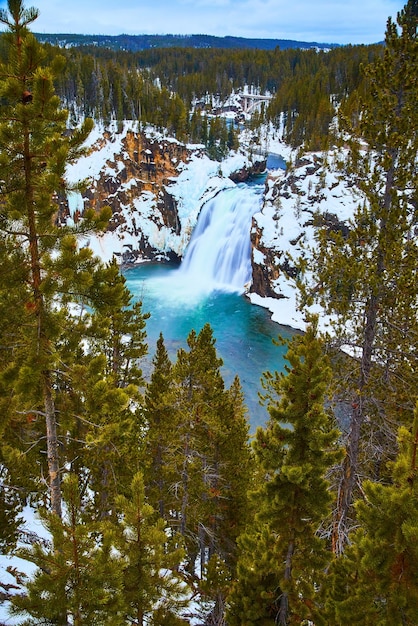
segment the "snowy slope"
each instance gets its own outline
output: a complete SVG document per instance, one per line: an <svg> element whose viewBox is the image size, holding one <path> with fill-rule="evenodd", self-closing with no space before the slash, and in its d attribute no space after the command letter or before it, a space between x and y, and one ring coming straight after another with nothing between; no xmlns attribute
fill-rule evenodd
<svg viewBox="0 0 418 626"><path fill-rule="evenodd" d="M288 154L292 163L286 172L279 170L270 174L266 182L266 190L262 210L254 216L254 224L253 231L257 231L259 248L269 251L269 259L274 258L278 265L288 259L296 259L302 256L309 258L309 249L315 246L315 229L313 216L318 213L323 215L328 214L336 222L344 224L352 217L355 209L363 199L351 182L345 179L338 167L338 162L347 158L344 152L331 151L327 153L305 153L301 158ZM256 293L248 294L252 302L265 307L271 311L273 320L279 323L303 330L305 326L303 314L298 310L297 292L294 281L283 272L278 272L277 278L270 283L276 297L262 297ZM263 265L268 261L264 252L254 251L253 263ZM322 325L326 324L326 320L322 318ZM276 150L280 150L280 145L276 145ZM313 308L311 312L320 311Z"/></svg>
<svg viewBox="0 0 418 626"><path fill-rule="evenodd" d="M289 164L288 171L278 170L270 171L267 177L262 210L253 217L253 267L270 267L268 297L257 292L257 286L253 285L248 296L252 303L268 308L274 321L300 329L305 327L303 316L298 310L297 295L294 282L279 268L287 259L309 254L308 250L315 242L314 213L330 214L339 222L344 222L351 217L355 208L361 200L353 185L342 177L338 164L346 155L340 152L296 154L286 145L277 139L277 131L267 130L265 142L270 152L282 156ZM138 183L133 177L119 184L118 224L115 228L81 243L88 246L106 262L115 256L121 263L126 257L126 251L139 250L135 262L146 261L149 257L141 252L145 243L161 253L153 259L167 260L171 251L180 259L188 243L203 204L223 189L234 185L229 176L243 168L251 168L251 160L244 152L232 153L221 163L209 159L200 146L188 145L188 159L175 163L175 174L166 181L166 190L175 201L179 228L177 232L165 224L157 194L152 191L135 189ZM88 141L93 151L68 169L68 177L71 182L88 177L93 185L101 178L108 177L115 181L129 157L123 144L127 134L133 130L130 122L120 134L113 127L105 140L102 128L96 127ZM155 141L177 141L165 137L150 127L144 130ZM69 205L71 214L84 201L73 197ZM249 139L243 136L242 145L247 145L250 154ZM128 201L122 201L126 194Z"/></svg>
<svg viewBox="0 0 418 626"><path fill-rule="evenodd" d="M242 168L251 166L251 161L242 153L233 153L221 163L209 159L204 153L201 145L185 145L189 157L187 161L178 161L175 165L176 174L167 180L166 189L175 202L180 228L179 232L166 225L162 214L157 191L136 189L139 181L132 178L118 184L118 193L121 198L127 197L128 201L120 200L118 204L118 227L97 237L92 237L86 242L98 256L107 262L114 256L120 260L128 250L139 250L141 241L146 241L147 245L161 252L161 259L167 258L167 253L172 252L181 257L195 225L202 205L221 190L235 184L227 177L232 173ZM105 140L103 129L97 125L89 139L90 153L68 168L67 177L70 182L88 178L93 189L100 179L110 179L115 181L129 158L124 145L127 133L138 130L127 123L120 134L113 128ZM177 141L166 137L149 127L144 132L155 142ZM79 196L72 196L69 203L70 221L76 207L86 203ZM147 260L146 255L139 255L138 261Z"/></svg>

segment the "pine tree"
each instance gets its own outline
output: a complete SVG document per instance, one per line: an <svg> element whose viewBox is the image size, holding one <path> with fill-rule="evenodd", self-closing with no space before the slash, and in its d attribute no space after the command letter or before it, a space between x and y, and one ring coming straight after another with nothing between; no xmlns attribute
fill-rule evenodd
<svg viewBox="0 0 418 626"><path fill-rule="evenodd" d="M124 623L139 625L152 624L156 626L171 626L188 623L181 619L181 612L188 605L190 592L178 573L179 566L185 554L182 548L172 544L164 521L155 513L153 508L146 502L142 475L138 473L134 476L131 486L131 493L129 497L119 496L117 500L118 509L117 540L116 545L123 563L122 567L124 610Z"/></svg>
<svg viewBox="0 0 418 626"><path fill-rule="evenodd" d="M341 383L336 395L352 408L347 441L347 452L341 471L338 502L334 524L334 551L342 553L351 524L351 506L361 474L378 478L393 449L396 429L392 422L407 423L412 416L411 389L415 386L417 325L417 269L418 250L414 233L417 221L416 207L413 200L417 188L416 165L418 143L417 76L418 69L417 0L409 0L398 16L397 25L388 19L384 53L364 69L369 97L363 101L359 120L341 118L342 128L352 136L349 161L344 166L364 195L364 201L350 222L348 234L322 231L314 260L316 293L321 304L335 321L334 328L338 345L348 345L356 358L344 361L348 367L337 377ZM368 441L373 447L366 456L376 459L373 467L367 467L361 453L362 439Z"/></svg>
<svg viewBox="0 0 418 626"><path fill-rule="evenodd" d="M212 554L218 554L227 560L232 556L236 537L239 531L238 512L244 510L246 500L245 485L249 478L248 428L239 383L235 382L231 390L225 390L224 383L220 370L223 361L217 356L212 328L207 323L198 334L192 330L187 340L189 351L179 350L174 368L174 379L176 383L175 407L177 414L178 453L176 462L179 479L177 492L178 502L179 530L186 540L191 571L196 558L200 555L201 568Z"/></svg>
<svg viewBox="0 0 418 626"><path fill-rule="evenodd" d="M208 560L216 554L234 573L236 562L236 539L244 527L248 503L247 493L252 474L252 468L249 440L249 426L240 383L237 376L229 389L225 390L220 404L208 421L207 437L209 445L206 452L206 461L210 474L205 480L209 491L207 521L202 520L206 527L206 547Z"/></svg>
<svg viewBox="0 0 418 626"><path fill-rule="evenodd" d="M169 492L170 488L175 482L177 477L170 462L175 454L176 438L176 414L173 410L174 398L174 383L172 369L172 365L167 352L162 334L160 334L153 359L153 370L145 392L144 413L146 424L146 433L144 439L144 450L143 471L145 487L149 502L159 513L163 518L168 519L171 499Z"/></svg>
<svg viewBox="0 0 418 626"><path fill-rule="evenodd" d="M26 297L20 304L26 316L23 324L15 331L20 333L17 351L13 358L14 372L14 405L19 404L20 414L44 416L51 509L60 517L61 512L60 467L54 378L59 360L57 346L67 320L67 311L57 308L59 297L65 294L64 301L68 302L69 294L86 287L91 281L91 252L78 249L74 238L66 228L59 228L55 222L57 207L54 198L57 192L66 190L65 171L67 164L79 156L82 144L93 126L89 120L70 136L66 131L67 112L61 109L58 97L54 94L53 85L54 76L62 70L62 58L56 57L53 67L42 67L42 48L27 28L38 16L36 9L26 9L21 0L8 0L8 11L0 10L0 21L8 28L3 35L7 58L0 68L0 165L2 170L1 205L1 232L8 249L18 246L23 250L26 284ZM57 272L64 254L71 262L64 274ZM93 220L91 215L86 215L83 227L87 229L101 219ZM109 211L102 215L103 224L108 220Z"/></svg>
<svg viewBox="0 0 418 626"><path fill-rule="evenodd" d="M176 511L178 530L185 540L190 571L193 572L195 561L199 553L204 550L205 523L208 515L211 466L211 460L208 456L211 415L216 412L224 392L224 384L220 371L222 361L217 355L212 330L207 323L198 334L193 330L187 338L188 350L179 349L174 367L175 395L174 399L176 451L173 461L177 478L176 485L171 487L175 500L172 510Z"/></svg>
<svg viewBox="0 0 418 626"><path fill-rule="evenodd" d="M247 489L251 474L250 453L248 439L248 424L240 385L237 379L227 391L220 372L221 360L217 357L212 329L207 323L198 334L192 330L187 341L189 350L179 349L174 365L169 361L162 335L158 340L156 353L153 360L154 368L146 393L145 414L147 425L144 448L145 486L151 502L164 517L171 528L178 531L184 538L186 544L187 570L194 576L196 563L200 565L199 577L205 579L204 594L211 612L222 614L226 588L216 585L216 593L211 594L209 577L220 568L231 576L236 564L236 540L243 527L247 504Z"/></svg>
<svg viewBox="0 0 418 626"><path fill-rule="evenodd" d="M15 329L23 323L25 315L19 303L27 298L26 275L22 252L19 248L7 249L8 243L0 239L0 262L2 278L0 282L0 343L3 347L0 351L0 548L3 554L15 546L20 521L18 517L28 493L34 486L30 473L33 461L33 457L29 452L23 462L16 462L16 449L19 448L22 437L22 431L27 429L28 422L15 412L13 385L15 366L13 358L19 340ZM14 286L20 286L19 292Z"/></svg>
<svg viewBox="0 0 418 626"><path fill-rule="evenodd" d="M332 624L360 623L366 626L378 625L393 626L400 624L414 626L418 612L418 548L416 540L418 529L418 491L417 486L418 452L418 403L412 428L401 427L398 436L399 451L396 460L392 465L391 480L388 484L367 481L363 484L364 498L356 502L359 528L351 538L351 545L334 564L329 605Z"/></svg>
<svg viewBox="0 0 418 626"><path fill-rule="evenodd" d="M66 454L76 460L72 467L77 467L94 496L94 515L102 519L113 514L115 494L126 492L139 465L139 449L143 434L143 400L139 389L143 384L141 361L148 350L145 341L145 321L149 315L142 313L142 306L140 302L132 304L132 297L114 261L104 267L100 266L96 269L91 289L86 293L87 303L95 307L90 314L85 316L84 338L87 339L85 348L69 369L68 378L71 384L57 398L68 440ZM69 393L72 397L72 403L67 402ZM71 346L69 352L73 352L75 347Z"/></svg>
<svg viewBox="0 0 418 626"><path fill-rule="evenodd" d="M122 564L119 556L113 549L114 541L113 530L109 525L93 523L84 519L83 510L84 506L80 494L77 476L73 474L67 476L63 484L63 495L66 506L65 516L61 520L56 514L44 510L41 517L52 538L51 542L37 542L31 548L18 550L16 554L22 558L33 563L36 567L35 573L27 583L25 592L12 597L12 614L31 617L24 622L28 626L32 624L60 625L73 624L77 626L84 624L96 624L100 626L121 625L125 623L122 617L123 605L121 592L122 580Z"/></svg>
<svg viewBox="0 0 418 626"><path fill-rule="evenodd" d="M318 535L319 527L328 513L332 498L326 474L339 453L336 444L339 433L332 425L331 419L324 409L324 405L331 374L327 358L323 355L322 344L317 337L315 321L308 329L305 336L295 336L290 342L286 358L289 363L285 373L267 373L264 378L270 418L266 428L257 430L254 449L264 480L254 495L256 513L254 522L239 541L241 553L238 563L238 581L229 599L230 607L227 620L231 625L251 623L262 624L298 625L305 620L319 621L319 593L325 568L331 558L325 540ZM247 610L253 617L248 619ZM252 601L255 607L249 609Z"/></svg>

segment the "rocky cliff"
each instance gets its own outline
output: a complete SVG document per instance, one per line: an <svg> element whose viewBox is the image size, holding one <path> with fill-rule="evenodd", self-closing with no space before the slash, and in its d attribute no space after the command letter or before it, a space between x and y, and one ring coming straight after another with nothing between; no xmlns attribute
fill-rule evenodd
<svg viewBox="0 0 418 626"><path fill-rule="evenodd" d="M88 156L80 160L76 167L68 169L70 179L88 178L88 184L74 211L69 201L63 204L62 219L79 219L85 208L92 207L98 210L106 204L112 208L112 217L107 233L97 239L93 238L88 242L98 254L106 259L115 255L123 265L145 260L179 261L189 240L202 204L221 189L232 185L234 181L243 181L253 174L265 170L265 160L250 160L243 154L233 154L221 164L210 160L205 154L202 146L186 145L165 136L150 127L142 130L125 128L122 133L97 129L91 140Z"/></svg>
<svg viewBox="0 0 418 626"><path fill-rule="evenodd" d="M266 162L250 160L244 152L231 154L221 163L209 160L201 146L186 145L157 133L153 128L141 129L125 128L122 133L97 129L91 141L89 154L68 170L70 180L88 179L87 189L75 208L70 201L65 206L65 220L78 219L87 205L96 208L109 204L112 209L112 218L107 231L100 236L91 237L86 243L105 261L115 257L123 264L131 264L147 260L178 262L182 257L197 221L202 206L222 190L246 179L253 173L263 171ZM330 228L347 228L347 223L360 199L351 181L346 181L339 165L344 158L342 153L308 153L296 159L288 149L286 156L289 163L288 170L273 170L267 174L262 209L254 215L251 233L252 255L252 280L248 295L252 301L270 309L276 321L298 327L295 281L296 271L295 258L310 256L309 248L315 244L315 230L319 224L329 223ZM284 154L287 147L279 143L274 147L277 154Z"/></svg>
<svg viewBox="0 0 418 626"><path fill-rule="evenodd" d="M309 262L310 252L315 245L315 234L319 225L327 224L332 229L348 229L347 224L361 198L354 185L342 172L341 165L345 157L344 153L338 151L327 153L307 153L301 158L294 158L286 171L276 171L269 174L266 180L264 199L261 211L254 216L251 234L252 250L252 269L253 279L249 295L251 300L270 309L275 320L296 327L302 326L298 314L297 292L295 282L297 275L297 260L302 257L308 259L308 267L313 267Z"/></svg>

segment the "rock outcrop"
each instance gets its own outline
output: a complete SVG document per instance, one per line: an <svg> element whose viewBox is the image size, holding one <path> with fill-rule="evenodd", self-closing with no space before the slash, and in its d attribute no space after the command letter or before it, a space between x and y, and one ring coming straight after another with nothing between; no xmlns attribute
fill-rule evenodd
<svg viewBox="0 0 418 626"><path fill-rule="evenodd" d="M112 215L106 235L98 239L91 238L88 243L104 258L115 256L121 264L132 264L144 260L179 261L190 238L202 204L223 188L230 186L233 180L246 180L250 175L265 170L265 161L259 160L253 163L243 154L234 154L221 164L206 157L203 146L190 146L168 138L149 127L145 130L136 131L124 129L122 133L107 131L98 133L90 148L90 154L79 161L79 167L69 175L75 179L88 177L90 183L79 202L81 209L72 214L69 204L64 201L61 211L61 220L79 219L84 209L90 207L99 210L106 205L111 207Z"/></svg>
<svg viewBox="0 0 418 626"><path fill-rule="evenodd" d="M90 154L79 161L69 177L71 181L87 177L91 181L76 210L65 206L65 219L78 220L87 206L99 209L106 204L112 208L112 218L104 235L92 237L85 243L106 261L115 256L122 265L148 260L179 262L189 241L202 206L222 190L265 170L266 164L262 159L252 162L244 153L232 153L221 163L209 160L202 146L187 146L157 133L154 129L98 133L91 146ZM317 226L345 232L347 222L361 198L354 185L341 174L340 164L344 159L344 153L307 153L286 170L272 170L266 178L262 208L253 218L251 234L252 254L252 280L248 293L251 300L270 308L271 302L280 302L283 311L288 300L288 309L295 311L297 259L307 255L315 240Z"/></svg>
<svg viewBox="0 0 418 626"><path fill-rule="evenodd" d="M150 241L143 229L141 212L135 211L135 205L141 197L152 201L154 208L148 217L158 230L164 227L177 235L181 232L176 200L169 192L170 180L176 178L182 165L190 159L191 152L181 143L171 140L151 137L143 133L128 131L122 140L119 148L103 166L98 174L91 182L83 196L84 208L91 207L99 211L105 204L112 208L112 218L107 229L111 232L129 232L137 241L136 246L131 241L126 247L121 262L134 262L139 258L153 259L161 257L161 250ZM113 134L106 131L103 135L103 142L112 142ZM171 250L166 256L166 260L178 260L178 256ZM101 147L100 143L92 147L93 152Z"/></svg>
<svg viewBox="0 0 418 626"><path fill-rule="evenodd" d="M229 177L234 183L240 183L248 181L250 177L262 174L266 171L266 159L262 159L260 160L256 160L248 166L245 166L231 173Z"/></svg>
<svg viewBox="0 0 418 626"><path fill-rule="evenodd" d="M267 176L262 210L254 216L251 235L252 249L252 266L253 280L249 293L268 299L295 299L295 280L298 274L297 263L299 258L309 256L311 248L315 245L315 233L318 227L326 227L332 230L348 231L347 221L353 214L356 205L361 198L352 183L341 173L340 164L343 155L337 153L333 154L307 153L302 159L298 159L285 171L277 171ZM297 310L296 302L290 308Z"/></svg>

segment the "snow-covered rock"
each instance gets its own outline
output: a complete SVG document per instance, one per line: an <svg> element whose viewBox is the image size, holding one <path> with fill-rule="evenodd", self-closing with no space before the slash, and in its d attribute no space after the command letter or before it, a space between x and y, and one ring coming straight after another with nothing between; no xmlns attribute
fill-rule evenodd
<svg viewBox="0 0 418 626"><path fill-rule="evenodd" d="M98 210L105 205L111 205L113 216L108 230L101 235L89 238L85 243L106 262L115 256L121 264L141 262L145 260L180 260L188 243L202 205L220 191L234 184L231 178L237 172L247 172L247 177L255 167L261 167L255 158L251 161L244 153L233 152L221 164L206 157L202 145L186 145L157 132L153 127L139 128L127 123L121 133L114 129L96 128L89 141L89 154L67 169L67 177L70 182L86 178L89 182L82 198L71 196L60 218L65 221L81 219L80 207L92 207Z"/></svg>
<svg viewBox="0 0 418 626"><path fill-rule="evenodd" d="M315 234L318 224L329 223L331 228L346 229L348 220L361 200L358 190L344 176L339 165L347 157L344 152L334 150L327 153L314 152L305 154L300 159L295 156L293 162L286 171L276 170L267 177L263 205L261 211L254 216L251 236L253 248L253 281L249 296L253 303L266 307L271 311L273 320L295 328L304 329L305 323L303 315L298 309L298 292L295 286L296 270L295 261L301 257L309 258L309 251L315 244Z"/></svg>
<svg viewBox="0 0 418 626"><path fill-rule="evenodd" d="M68 180L88 179L87 191L82 196L70 197L61 218L69 223L80 218L83 207L91 206L97 209L108 204L114 213L108 230L81 243L87 245L106 262L115 257L121 265L148 261L180 261L189 241L203 205L222 190L235 185L233 181L258 169L264 158L255 156L252 133L242 135L242 151L232 153L220 163L209 159L201 145L185 145L149 127L142 128L126 122L121 133L115 128L105 129L96 127L89 140L90 153L68 168ZM334 228L347 228L346 223L362 199L352 182L345 179L340 166L347 156L343 151L315 152L298 155L281 141L277 130L263 131L264 149L287 160L288 168L269 171L266 181L262 209L254 216L251 234L252 250L252 282L247 295L253 303L268 308L274 321L304 330L305 321L298 308L294 259L309 255L309 248L314 245L318 214Z"/></svg>

